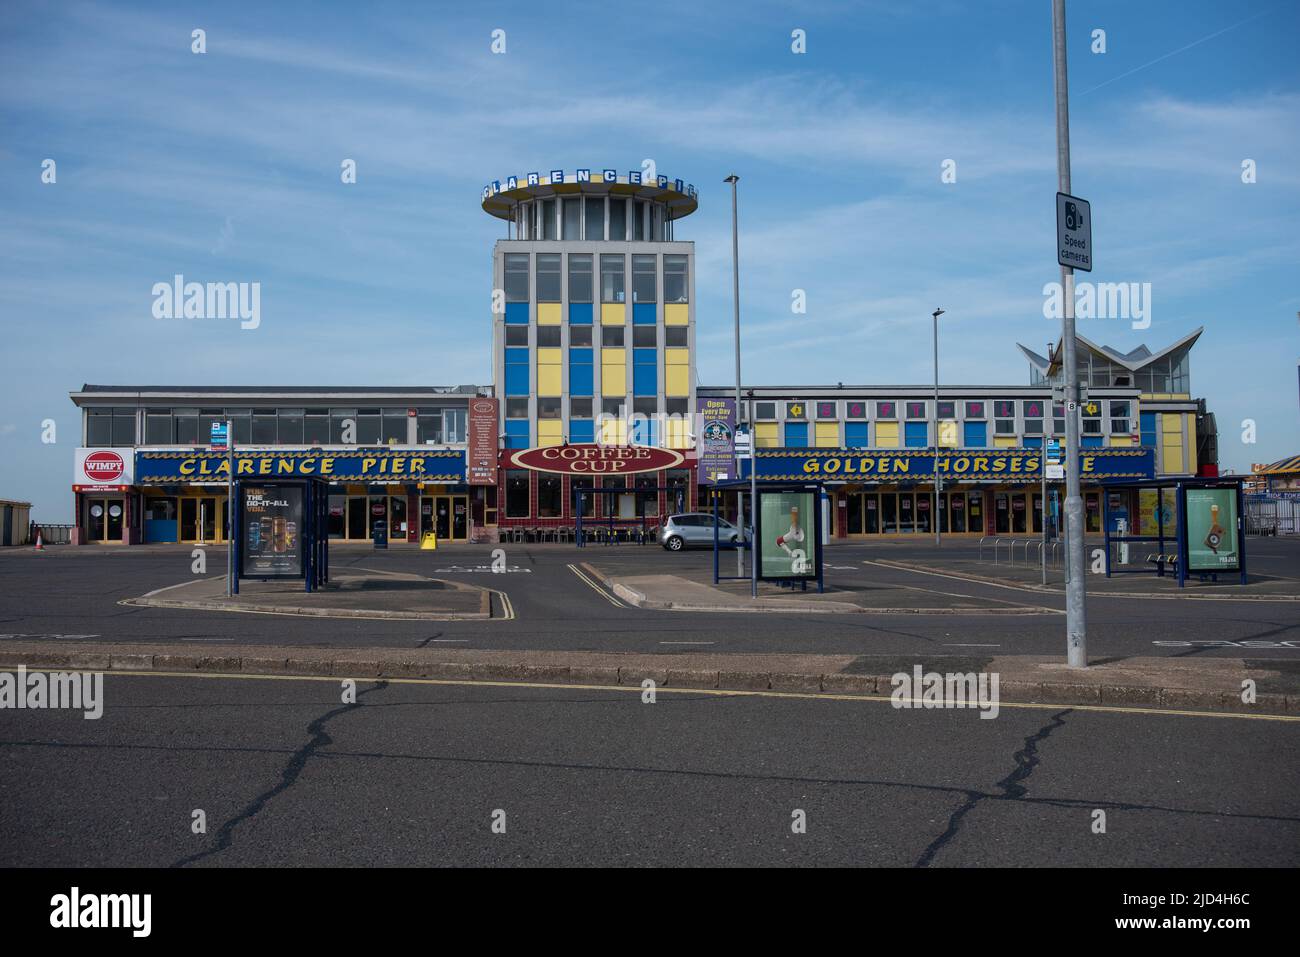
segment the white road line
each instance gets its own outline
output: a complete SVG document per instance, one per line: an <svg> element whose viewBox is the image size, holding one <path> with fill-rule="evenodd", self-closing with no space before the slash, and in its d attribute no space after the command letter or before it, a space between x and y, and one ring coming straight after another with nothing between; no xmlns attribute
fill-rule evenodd
<svg viewBox="0 0 1300 957"><path fill-rule="evenodd" d="M660 641L660 645L712 645L716 642L708 641Z"/></svg>
<svg viewBox="0 0 1300 957"><path fill-rule="evenodd" d="M988 644L966 643L951 643L944 645L948 647L1000 647L1000 644Z"/></svg>

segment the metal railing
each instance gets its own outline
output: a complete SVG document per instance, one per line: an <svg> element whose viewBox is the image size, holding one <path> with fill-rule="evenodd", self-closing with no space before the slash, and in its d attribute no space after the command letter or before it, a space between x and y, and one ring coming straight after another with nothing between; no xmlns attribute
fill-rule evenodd
<svg viewBox="0 0 1300 957"><path fill-rule="evenodd" d="M42 545L59 544L71 544L73 525L56 525L31 522L29 528L29 535L28 544L35 544L37 531L40 530Z"/></svg>
<svg viewBox="0 0 1300 957"><path fill-rule="evenodd" d="M1041 538L1004 538L1000 536L983 536L978 541L979 561L985 561L985 548L990 549L994 565L999 564L999 550L1005 548L1005 554L1002 560L1009 564L1014 564L1017 560L1016 548L1020 546L1019 561L1027 564L1031 561L1040 565L1046 547L1048 563L1053 567L1060 567L1062 559L1062 541L1058 539L1045 544Z"/></svg>

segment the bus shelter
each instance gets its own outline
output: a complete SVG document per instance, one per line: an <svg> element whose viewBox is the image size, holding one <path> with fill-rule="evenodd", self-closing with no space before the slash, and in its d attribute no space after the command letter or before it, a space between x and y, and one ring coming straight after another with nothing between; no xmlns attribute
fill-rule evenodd
<svg viewBox="0 0 1300 957"><path fill-rule="evenodd" d="M1179 588L1184 587L1188 576L1217 581L1220 574L1236 574L1243 585L1247 583L1244 511L1242 479L1223 477L1215 478L1167 478L1106 484L1106 492L1155 492L1153 514L1138 521L1139 535L1132 532L1134 518L1111 507L1111 495L1103 496L1103 527L1105 535L1105 575L1153 571L1161 578L1168 571L1176 576ZM1138 544L1156 548L1142 559L1137 568L1115 567L1112 544L1123 549ZM1149 524L1154 534L1146 531Z"/></svg>
<svg viewBox="0 0 1300 957"><path fill-rule="evenodd" d="M231 521L234 575L231 582L231 594L238 594L240 579L266 581L302 578L306 592L313 592L329 580L328 483L320 478L303 477L289 480L260 480L237 478L233 484L233 507Z"/></svg>

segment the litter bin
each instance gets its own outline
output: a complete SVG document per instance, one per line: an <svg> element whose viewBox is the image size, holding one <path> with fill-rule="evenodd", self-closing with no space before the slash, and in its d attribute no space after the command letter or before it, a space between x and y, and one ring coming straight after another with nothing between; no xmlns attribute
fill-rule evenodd
<svg viewBox="0 0 1300 957"><path fill-rule="evenodd" d="M372 528L372 534L373 544L375 549L386 549L388 546L388 537L387 522L381 519L374 522Z"/></svg>

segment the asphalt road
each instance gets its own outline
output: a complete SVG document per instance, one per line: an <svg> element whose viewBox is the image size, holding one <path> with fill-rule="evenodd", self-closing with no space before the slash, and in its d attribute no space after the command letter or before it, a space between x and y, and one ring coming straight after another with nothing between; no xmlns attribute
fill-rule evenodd
<svg viewBox="0 0 1300 957"><path fill-rule="evenodd" d="M335 548L331 558L335 570L351 566L445 577L486 586L508 594L516 618L506 621L419 622L314 619L122 606L120 600L192 579L190 547L129 549L53 548L41 555L11 550L0 552L0 634L24 636L92 635L111 641L177 641L215 645L237 642L314 645L411 647L417 645L477 648L617 651L798 652L895 655L1064 653L1064 621L1060 614L1001 616L750 614L664 612L632 608L583 580L570 566L586 560L614 574L669 572L711 581L712 559L708 551L672 555L654 546L595 547L504 545L508 573L490 573L490 549L482 546L444 546L434 553L410 549ZM1300 663L1300 602L1150 600L1093 595L1089 599L1090 655L1112 657L1143 655L1225 656ZM927 590L982 597L1000 603L1063 608L1063 599L868 564L882 557L926 561L973 554L973 545L948 545L941 553L920 543L841 545L826 549L827 580L851 585L895 581L916 590L921 607ZM1250 561L1255 570L1282 576L1300 569L1300 540L1252 540ZM224 569L224 550L209 548L210 573Z"/></svg>
<svg viewBox="0 0 1300 957"><path fill-rule="evenodd" d="M1005 706L994 721L970 711L895 710L885 701L665 692L649 705L634 691L392 682L359 685L356 705L342 704L339 680L107 675L104 710L97 722L70 711L0 711L0 866L511 865L1225 866L1300 865L1300 764L1285 757L1300 748L1300 724L1295 721ZM192 833L195 809L205 812L207 833ZM793 814L806 814L806 833L792 833ZM1105 811L1105 833L1094 833L1095 811ZM505 834L491 829L497 811L505 812Z"/></svg>

